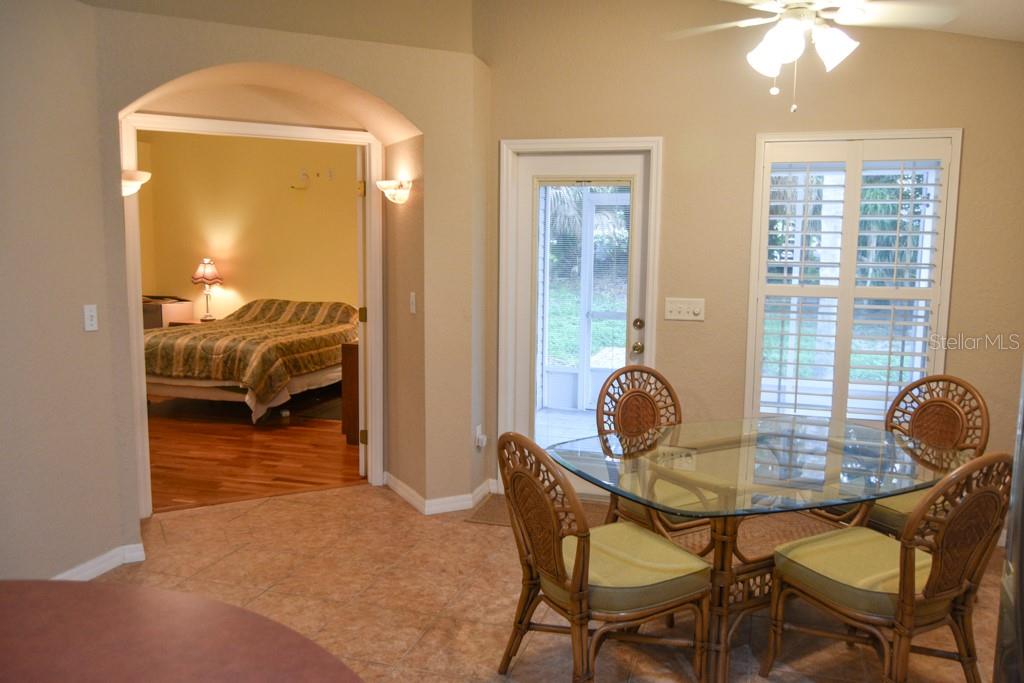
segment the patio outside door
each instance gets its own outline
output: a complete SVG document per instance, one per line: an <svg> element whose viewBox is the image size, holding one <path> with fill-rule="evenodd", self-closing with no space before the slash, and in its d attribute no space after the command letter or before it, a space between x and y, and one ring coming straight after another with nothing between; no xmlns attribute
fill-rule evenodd
<svg viewBox="0 0 1024 683"><path fill-rule="evenodd" d="M519 322L533 328L532 436L543 446L596 433L596 400L602 384L613 371L629 363L644 363L645 305L644 223L641 199L645 190L645 156L638 154L575 154L528 157L521 161L518 194L524 210L519 212L521 233L529 234L534 253L530 319Z"/></svg>

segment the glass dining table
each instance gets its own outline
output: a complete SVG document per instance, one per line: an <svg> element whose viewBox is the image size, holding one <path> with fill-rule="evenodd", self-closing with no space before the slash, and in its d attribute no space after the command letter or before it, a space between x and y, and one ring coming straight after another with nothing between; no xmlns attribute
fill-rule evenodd
<svg viewBox="0 0 1024 683"><path fill-rule="evenodd" d="M739 546L741 522L752 518L783 521L767 533L798 532L787 540L848 524L864 524L874 500L927 488L970 456L966 453L934 450L905 435L860 424L794 416L765 416L748 419L689 423L653 429L641 434L606 434L559 443L546 447L552 458L568 471L648 513L652 527L671 537L661 520L676 520L686 531L672 540L707 557L712 564L712 614L709 652L712 680L725 681L728 674L729 642L743 616L768 604L770 598L773 544L757 555Z"/></svg>

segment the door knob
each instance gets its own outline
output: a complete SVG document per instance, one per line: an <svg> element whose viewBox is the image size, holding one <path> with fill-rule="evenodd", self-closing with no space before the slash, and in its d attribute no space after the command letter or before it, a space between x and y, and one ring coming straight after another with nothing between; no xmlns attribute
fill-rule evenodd
<svg viewBox="0 0 1024 683"><path fill-rule="evenodd" d="M645 326L645 321L641 318L635 318L632 323L633 328L637 330L642 330Z"/></svg>
<svg viewBox="0 0 1024 683"><path fill-rule="evenodd" d="M643 343L639 341L634 342L631 349L633 354L640 354L644 352L645 347Z"/></svg>

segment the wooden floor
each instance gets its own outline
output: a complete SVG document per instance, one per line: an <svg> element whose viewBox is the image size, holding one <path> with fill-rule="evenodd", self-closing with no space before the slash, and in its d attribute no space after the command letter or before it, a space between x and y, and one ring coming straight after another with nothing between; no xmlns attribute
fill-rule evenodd
<svg viewBox="0 0 1024 683"><path fill-rule="evenodd" d="M253 426L242 411L213 411L213 416L202 416L191 410L169 411L151 407L149 420L151 477L154 512L158 512L365 483L358 470L358 447L346 445L340 421L292 417L287 421L278 418Z"/></svg>

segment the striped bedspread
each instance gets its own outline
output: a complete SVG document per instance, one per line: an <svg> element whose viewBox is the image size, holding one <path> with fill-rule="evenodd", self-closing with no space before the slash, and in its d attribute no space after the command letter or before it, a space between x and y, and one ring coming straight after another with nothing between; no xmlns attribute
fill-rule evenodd
<svg viewBox="0 0 1024 683"><path fill-rule="evenodd" d="M153 329L145 331L145 358L147 375L185 379L220 380L234 382L251 390L259 401L268 401L289 384L290 377L315 371L341 363L341 344L358 341L357 312L351 305L335 302L302 302L274 299L259 299L248 303L222 320L202 324Z"/></svg>

